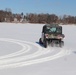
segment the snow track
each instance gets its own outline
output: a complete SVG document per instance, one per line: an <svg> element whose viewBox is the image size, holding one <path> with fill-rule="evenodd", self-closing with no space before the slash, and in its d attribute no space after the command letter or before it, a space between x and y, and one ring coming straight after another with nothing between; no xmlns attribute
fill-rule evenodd
<svg viewBox="0 0 76 75"><path fill-rule="evenodd" d="M0 38L0 41L4 41L14 43L19 45L22 46L22 49L17 52L2 56L0 56L0 69L9 68L13 68L25 66L35 64L41 63L52 60L62 57L66 55L70 54L70 50L69 50L65 48L57 48L58 50L55 54L56 49L54 48L48 48L46 49L42 47L35 43L24 41L13 39L4 38ZM30 54L30 53L28 52L33 51L33 49L37 49L35 51ZM53 56L52 54L53 52Z"/></svg>

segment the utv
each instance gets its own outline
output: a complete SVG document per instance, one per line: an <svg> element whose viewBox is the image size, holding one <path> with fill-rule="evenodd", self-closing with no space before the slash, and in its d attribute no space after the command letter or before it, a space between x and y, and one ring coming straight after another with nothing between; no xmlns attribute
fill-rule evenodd
<svg viewBox="0 0 76 75"><path fill-rule="evenodd" d="M42 35L40 39L39 38L39 43L42 44L43 44L43 45L46 49L49 44L53 47L54 45L57 46L61 47L64 46L64 40L63 42L64 34L62 34L62 26L60 26L56 24L46 24L48 25L44 25L42 31Z"/></svg>

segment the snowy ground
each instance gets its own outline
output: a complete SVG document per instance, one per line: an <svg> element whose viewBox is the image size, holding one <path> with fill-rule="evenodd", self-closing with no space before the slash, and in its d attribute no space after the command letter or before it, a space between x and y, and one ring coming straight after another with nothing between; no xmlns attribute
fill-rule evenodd
<svg viewBox="0 0 76 75"><path fill-rule="evenodd" d="M65 26L64 24L63 28L63 32L65 35L66 36L64 40L65 42L65 46L63 48L59 48L55 47L54 48L50 47L51 48L46 48L46 49L38 44L38 41L41 35L42 26L44 25L38 24L17 24L11 23L13 24L9 23L0 23L0 74L3 75L76 75L76 39L75 41L76 37L76 33L75 35L76 30L76 26L72 25L72 26L69 25Z"/></svg>

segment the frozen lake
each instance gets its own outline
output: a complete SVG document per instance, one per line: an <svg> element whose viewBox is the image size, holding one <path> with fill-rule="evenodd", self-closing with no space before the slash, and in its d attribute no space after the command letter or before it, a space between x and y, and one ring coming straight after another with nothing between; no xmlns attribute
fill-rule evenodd
<svg viewBox="0 0 76 75"><path fill-rule="evenodd" d="M0 23L0 74L3 75L52 75L50 74L55 75L76 75L76 39L75 41L76 37L76 26L72 25L73 26L69 25L63 25L63 33L65 34L65 38L64 40L65 44L63 48L54 47L50 47L46 48L46 49L38 44L39 38L41 37L41 33L43 25L44 24L23 24L17 23L19 24L11 23Z"/></svg>

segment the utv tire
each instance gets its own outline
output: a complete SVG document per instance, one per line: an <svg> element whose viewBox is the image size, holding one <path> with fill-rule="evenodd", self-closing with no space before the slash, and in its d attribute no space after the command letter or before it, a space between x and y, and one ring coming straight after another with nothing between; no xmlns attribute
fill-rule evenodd
<svg viewBox="0 0 76 75"><path fill-rule="evenodd" d="M41 44L43 44L42 40L41 42L41 37L39 40L40 45Z"/></svg>
<svg viewBox="0 0 76 75"><path fill-rule="evenodd" d="M45 39L43 44L46 49L48 45L48 41L46 40Z"/></svg>
<svg viewBox="0 0 76 75"><path fill-rule="evenodd" d="M59 43L59 47L63 47L64 45L64 41L62 41Z"/></svg>
<svg viewBox="0 0 76 75"><path fill-rule="evenodd" d="M54 47L55 43L55 42L52 41L51 43L51 47Z"/></svg>

